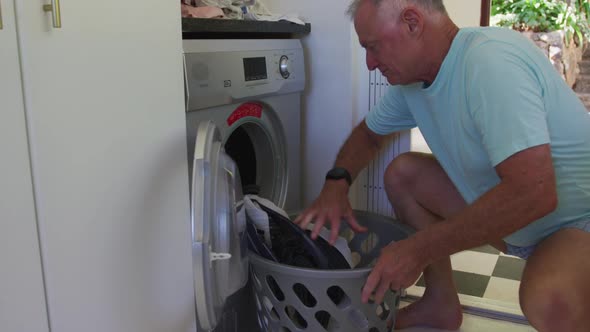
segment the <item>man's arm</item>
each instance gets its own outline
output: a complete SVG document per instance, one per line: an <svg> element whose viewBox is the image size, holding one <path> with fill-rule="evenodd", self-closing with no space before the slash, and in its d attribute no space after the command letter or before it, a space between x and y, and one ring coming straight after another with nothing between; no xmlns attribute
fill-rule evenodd
<svg viewBox="0 0 590 332"><path fill-rule="evenodd" d="M330 243L334 243L337 239L340 223L343 218L347 220L352 229L356 231L363 231L366 229L359 225L354 216L348 198L348 194L349 186L345 179L333 180L326 181L319 196L308 209L305 210L294 222L304 229L314 220L315 224L311 235L313 239L317 238L320 231L327 220L331 225ZM379 135L370 130L363 120L352 132L341 148L335 162L335 166L345 168L350 174L352 179L355 179L359 172L374 158L381 148L388 136Z"/></svg>
<svg viewBox="0 0 590 332"><path fill-rule="evenodd" d="M383 249L379 260L369 276L361 297L365 303L375 290L375 298L377 302L381 301L387 289L397 289L411 286L427 266L443 258L464 250L494 242L522 228L532 222L552 212L557 207L557 198L555 178L549 145L545 144L526 149L511 156L496 166L496 171L501 179L500 183L464 209L444 222L434 223L406 240L392 243Z"/></svg>
<svg viewBox="0 0 590 332"><path fill-rule="evenodd" d="M374 159L376 155L381 149L384 142L388 136L379 135L370 130L363 120L352 132L341 148L337 156L334 166L345 168L350 174L353 180L357 177L359 172L368 165L370 161ZM325 183L330 184L333 180Z"/></svg>
<svg viewBox="0 0 590 332"><path fill-rule="evenodd" d="M545 144L521 151L508 158L496 166L496 170L501 182L459 213L444 222L435 224L416 234L416 239L423 248L428 256L428 261L432 262L460 251L487 244L498 240L524 227L534 221L554 211L557 206L556 182L549 144Z"/></svg>

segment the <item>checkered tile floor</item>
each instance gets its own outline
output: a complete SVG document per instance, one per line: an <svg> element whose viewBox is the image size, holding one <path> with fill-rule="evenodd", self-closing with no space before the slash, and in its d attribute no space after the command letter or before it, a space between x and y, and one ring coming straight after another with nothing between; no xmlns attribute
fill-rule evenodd
<svg viewBox="0 0 590 332"><path fill-rule="evenodd" d="M490 246L486 246L463 252L451 256L451 262L453 269L453 275L456 286L460 294L513 303L518 305L518 291L525 261L517 257L504 255L494 248ZM407 290L410 293L424 287L424 281L422 276L414 286Z"/></svg>

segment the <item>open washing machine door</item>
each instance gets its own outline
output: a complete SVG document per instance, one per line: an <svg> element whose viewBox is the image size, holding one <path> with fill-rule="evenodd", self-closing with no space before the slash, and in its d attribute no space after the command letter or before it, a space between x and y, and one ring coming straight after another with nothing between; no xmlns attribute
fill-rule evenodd
<svg viewBox="0 0 590 332"><path fill-rule="evenodd" d="M248 278L248 267L245 211L239 209L238 202L242 200L240 178L235 163L224 151L220 132L211 121L200 122L197 131L192 172L191 203L192 251L196 308L198 321L201 328L208 331L213 330L219 322L227 299L246 285Z"/></svg>

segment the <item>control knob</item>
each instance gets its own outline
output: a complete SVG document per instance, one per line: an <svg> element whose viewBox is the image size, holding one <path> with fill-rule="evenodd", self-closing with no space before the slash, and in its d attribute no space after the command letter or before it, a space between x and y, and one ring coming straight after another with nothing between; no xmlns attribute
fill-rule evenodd
<svg viewBox="0 0 590 332"><path fill-rule="evenodd" d="M282 55L279 62L279 71L281 75L284 79L286 79L290 76L289 67L289 60L287 56L286 55Z"/></svg>

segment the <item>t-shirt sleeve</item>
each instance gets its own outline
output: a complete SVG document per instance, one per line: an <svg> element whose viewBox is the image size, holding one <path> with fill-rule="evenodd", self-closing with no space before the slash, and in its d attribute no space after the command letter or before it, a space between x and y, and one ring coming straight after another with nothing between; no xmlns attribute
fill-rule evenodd
<svg viewBox="0 0 590 332"><path fill-rule="evenodd" d="M489 42L472 49L466 56L466 68L467 102L475 124L478 129L492 165L495 166L514 154L525 149L550 142L545 106L543 100L543 91L536 72L538 69L528 64L525 55L500 43Z"/></svg>
<svg viewBox="0 0 590 332"><path fill-rule="evenodd" d="M401 90L402 88L398 86L390 86L386 93L372 110L368 114L365 119L368 128L375 133L381 135L387 135L397 131L399 131L416 127L416 123L409 109Z"/></svg>

